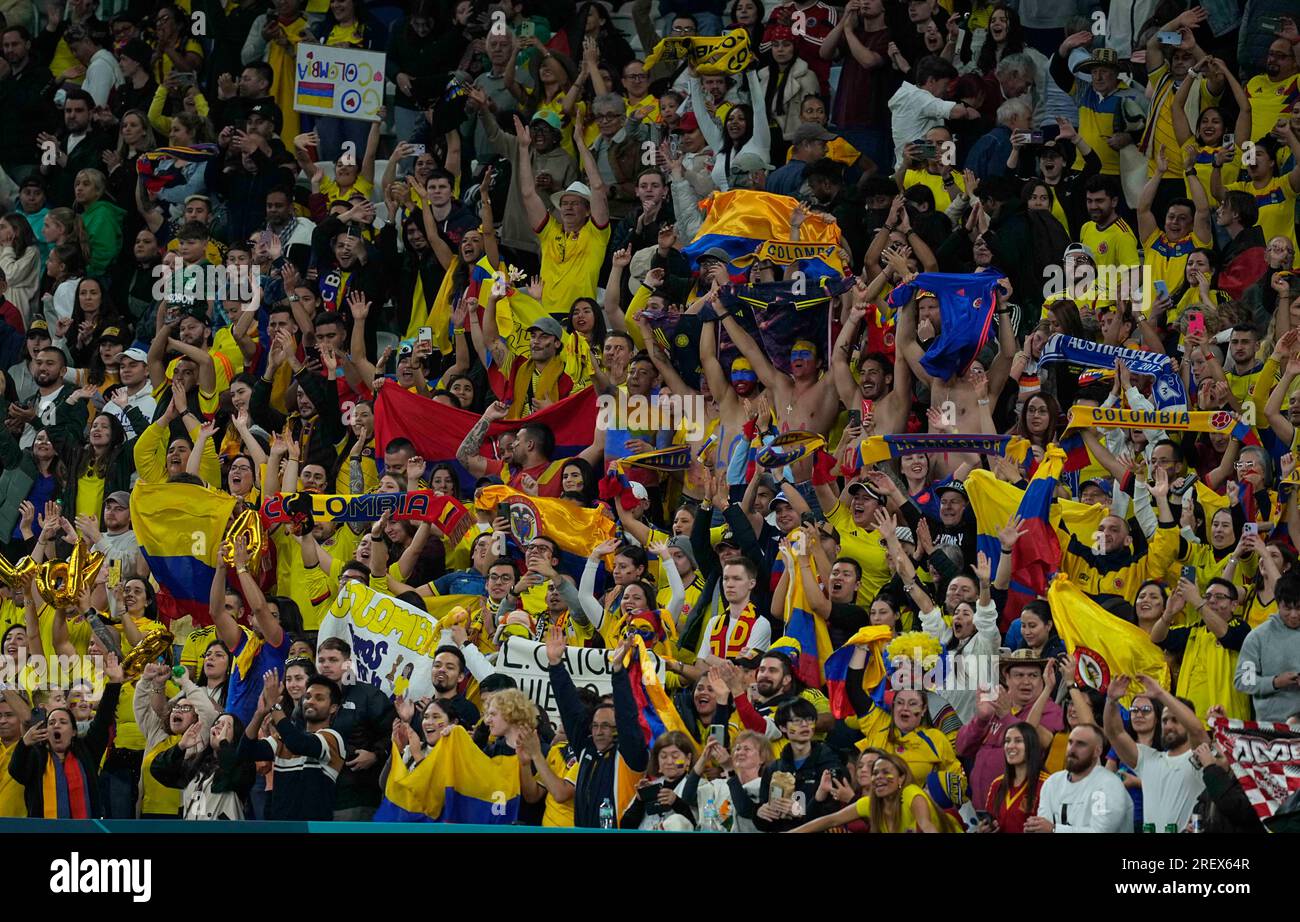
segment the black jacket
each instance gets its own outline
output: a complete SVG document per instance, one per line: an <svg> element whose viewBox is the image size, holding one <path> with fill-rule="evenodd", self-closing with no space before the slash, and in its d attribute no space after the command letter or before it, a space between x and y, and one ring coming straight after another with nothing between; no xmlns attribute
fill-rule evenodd
<svg viewBox="0 0 1300 922"><path fill-rule="evenodd" d="M51 130L54 126L53 118L56 111L47 93L52 87L53 80L48 67L41 64L33 56L21 72L0 78L0 109L5 115L8 129L0 133L0 164L7 169L20 165L37 164L39 152L37 141L38 133Z"/></svg>
<svg viewBox="0 0 1300 922"><path fill-rule="evenodd" d="M816 801L815 796L823 772L827 770L834 772L844 768L840 758L824 743L814 741L809 755L801 767L796 768L791 748L787 746L778 758L764 769L760 789L759 804L766 803L770 798L770 789L772 774L777 771L789 772L794 775L796 800L801 794L805 810L804 816L780 820L766 820L756 815L754 821L757 828L763 832L783 832L797 827L808 821L833 812L839 806L838 802L829 797L823 802Z"/></svg>
<svg viewBox="0 0 1300 922"><path fill-rule="evenodd" d="M346 758L350 760L359 749L373 752L379 761L369 769L359 770L345 767L339 775L335 811L359 806L378 807L382 794L378 781L381 770L391 752L391 733L396 714L392 703L380 690L369 684L356 682L343 687L343 703L330 726L342 736L347 750Z"/></svg>
<svg viewBox="0 0 1300 922"><path fill-rule="evenodd" d="M620 757L632 772L644 772L648 764L649 751L643 738L626 669L613 673L612 680L617 737L615 745L602 752L591 741L591 715L583 704L572 679L564 665L549 667L551 686L570 748L577 756L580 766L575 786L574 803L574 826L578 828L600 828L599 815L602 801L609 800L617 818L617 797L615 788L616 760Z"/></svg>
<svg viewBox="0 0 1300 922"><path fill-rule="evenodd" d="M120 683L111 683L106 686L95 717L85 735L75 738L71 747L71 753L81 765L85 776L91 818L102 818L98 777L99 766L107 746L114 723L121 687ZM31 748L20 739L15 745L9 767L10 776L24 787L24 796L29 818L44 818L44 776L51 753L47 743Z"/></svg>

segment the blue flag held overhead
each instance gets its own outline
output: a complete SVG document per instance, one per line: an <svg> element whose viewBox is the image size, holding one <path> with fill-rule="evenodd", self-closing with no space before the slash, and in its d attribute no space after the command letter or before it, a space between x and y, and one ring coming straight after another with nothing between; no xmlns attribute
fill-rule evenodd
<svg viewBox="0 0 1300 922"><path fill-rule="evenodd" d="M941 313L941 328L938 336L926 351L920 363L928 374L939 380L948 380L965 372L988 340L997 303L998 284L1006 277L998 272L969 274L921 273L911 282L896 288L887 298L891 307L898 308L924 293L929 293L938 299Z"/></svg>

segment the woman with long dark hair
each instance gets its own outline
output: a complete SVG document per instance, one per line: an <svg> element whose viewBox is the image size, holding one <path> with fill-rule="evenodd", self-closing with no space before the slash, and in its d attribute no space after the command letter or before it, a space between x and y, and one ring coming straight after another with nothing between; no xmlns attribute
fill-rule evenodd
<svg viewBox="0 0 1300 922"><path fill-rule="evenodd" d="M228 692L228 685L233 663L233 657L228 647L218 638L214 638L207 646L203 653L196 685L204 689L209 699L218 710L224 709Z"/></svg>
<svg viewBox="0 0 1300 922"><path fill-rule="evenodd" d="M41 268L40 252L30 223L17 212L0 217L0 269L4 274L7 285L5 296L19 311L25 326L31 317L32 304L40 284Z"/></svg>
<svg viewBox="0 0 1300 922"><path fill-rule="evenodd" d="M551 44L553 49L565 53L576 60L583 52L585 38L595 39L601 63L607 66L612 74L621 74L627 63L635 58L635 54L626 39L612 22L609 14L602 4L594 2L586 2L580 6L565 28L556 35Z"/></svg>
<svg viewBox="0 0 1300 922"><path fill-rule="evenodd" d="M574 457L566 461L561 471L561 483L562 491L561 498L571 500L589 508L594 507L599 498L598 491L598 477L593 466L582 457Z"/></svg>
<svg viewBox="0 0 1300 922"><path fill-rule="evenodd" d="M178 744L158 755L151 766L153 775L162 785L182 789L181 818L185 820L242 820L244 816L244 802L252 787L256 772L255 763L236 758L237 741L244 735L244 724L236 715L224 713L217 717L205 737L197 723L188 730Z"/></svg>
<svg viewBox="0 0 1300 922"><path fill-rule="evenodd" d="M69 462L70 474L61 497L65 510L73 510L78 517L87 516L101 523L104 499L115 492L131 490L135 470L134 445L136 434L129 438L116 416L101 412L90 424L86 440ZM142 432L150 424L135 407L126 410L136 433Z"/></svg>
<svg viewBox="0 0 1300 922"><path fill-rule="evenodd" d="M70 350L73 367L85 367L90 364L97 349L99 336L109 326L119 326L114 304L107 299L103 283L91 274L78 280L75 291L71 330L72 342Z"/></svg>
<svg viewBox="0 0 1300 922"><path fill-rule="evenodd" d="M50 514L53 499L62 497L69 480L68 468L47 428L38 429L31 448L21 450L6 427L0 427L0 459L8 476L13 471L13 476L7 479L8 492L0 501L0 522L13 524L8 539L18 543L25 553L30 552L33 540L46 524L44 518Z"/></svg>
<svg viewBox="0 0 1300 922"><path fill-rule="evenodd" d="M1049 776L1043 769L1044 755L1036 728L1027 723L1019 722L1005 730L1003 745L1005 764L1004 773L996 778L988 791L984 808L989 817L981 823L980 832L1023 833L1025 820L1036 813L1041 785Z"/></svg>

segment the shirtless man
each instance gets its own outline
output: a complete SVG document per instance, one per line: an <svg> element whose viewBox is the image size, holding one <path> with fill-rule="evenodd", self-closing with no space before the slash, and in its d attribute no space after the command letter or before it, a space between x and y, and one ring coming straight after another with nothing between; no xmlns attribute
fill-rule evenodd
<svg viewBox="0 0 1300 922"><path fill-rule="evenodd" d="M861 277L853 290L853 302L848 316L834 347L832 358L832 372L839 399L851 410L859 407L859 399L871 402L870 413L863 413L863 435L904 433L912 397L912 373L900 348L891 366L887 356L879 353L867 354L860 359L860 380L855 382L850 366L854 343L858 340L862 323L871 302L880 296L885 287L892 287L897 278L892 269L887 269L865 285Z"/></svg>
<svg viewBox="0 0 1300 922"><path fill-rule="evenodd" d="M717 467L728 471L728 484L744 484L744 470L747 451L736 451L738 444L747 448L748 442L744 435L745 424L756 415L757 408L765 404L767 395L760 383L760 379L750 360L743 355L733 362L729 375L725 373L717 357L717 334L714 322L705 322L701 329L699 350L702 370L710 392L717 399L719 414ZM715 311L722 313L718 303L718 286L715 281L713 288L704 298L692 305L689 311L696 312L706 303L712 303Z"/></svg>
<svg viewBox="0 0 1300 922"><path fill-rule="evenodd" d="M1009 309L1001 308L998 312L998 353L986 371L979 361L973 361L964 372L946 381L935 380L920 364L925 352L919 342L935 335L934 318L939 312L938 300L932 295L922 293L899 311L897 347L916 377L930 388L931 413L947 432L997 434L991 414L1009 378L1011 363L1017 347ZM947 475L964 463L980 464L979 456L952 454L942 456L939 475ZM1003 278L1001 303L1011 296L1010 282ZM912 317L912 304L916 305L916 321ZM904 284L912 279L904 277Z"/></svg>

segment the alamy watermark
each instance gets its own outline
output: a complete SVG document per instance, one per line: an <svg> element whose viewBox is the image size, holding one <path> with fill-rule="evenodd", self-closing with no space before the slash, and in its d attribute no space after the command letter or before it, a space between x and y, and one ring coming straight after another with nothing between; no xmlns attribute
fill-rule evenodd
<svg viewBox="0 0 1300 922"><path fill-rule="evenodd" d="M157 302L164 302L170 305L187 305L207 301L248 304L254 301L261 288L261 271L258 265L229 265L195 264L178 261L170 265L160 264L152 269L154 281L150 296Z"/></svg>
<svg viewBox="0 0 1300 922"><path fill-rule="evenodd" d="M677 394L649 396L631 394L620 390L614 395L602 395L597 398L597 430L658 431L684 429L687 442L698 442L703 439L708 421L706 414L706 402L701 395L687 396Z"/></svg>
<svg viewBox="0 0 1300 922"><path fill-rule="evenodd" d="M58 894L108 894L115 893L130 894L134 903L150 902L152 892L152 859L110 859L84 858L74 851L66 858L55 859L50 866L50 892Z"/></svg>
<svg viewBox="0 0 1300 922"><path fill-rule="evenodd" d="M43 690L60 690L79 684L90 686L96 699L101 695L105 684L105 658L97 655L29 655L25 649L20 649L16 656L0 655L0 686L30 691Z"/></svg>

